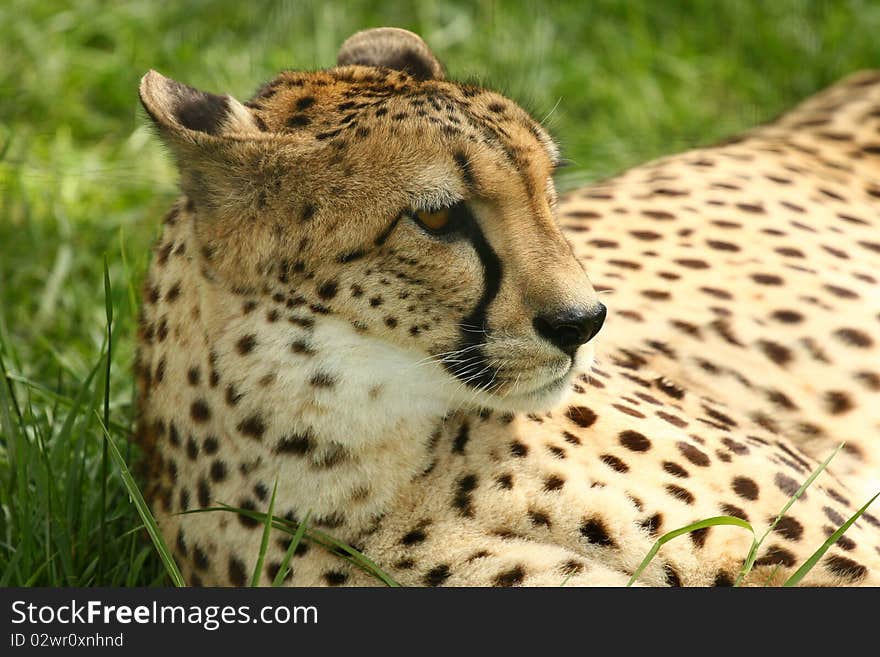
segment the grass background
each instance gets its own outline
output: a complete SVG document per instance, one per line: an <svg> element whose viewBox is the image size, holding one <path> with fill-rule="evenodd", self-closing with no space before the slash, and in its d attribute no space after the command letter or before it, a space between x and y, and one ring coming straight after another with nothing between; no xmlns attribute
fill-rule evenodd
<svg viewBox="0 0 880 657"><path fill-rule="evenodd" d="M330 67L339 44L355 30L382 25L402 26L420 33L444 62L451 78L475 80L509 94L546 122L574 163L559 181L566 189L657 156L711 142L772 117L854 69L880 67L880 3L870 0L685 1L467 2L420 0L411 3L190 1L177 3L28 0L6 0L0 4L0 359L0 556L0 585L147 585L168 583L154 548L142 540L138 516L112 463L104 460L100 418L108 418L110 433L131 463L137 456L126 442L133 417L131 369L138 288L161 215L175 195L175 173L168 157L148 130L136 96L137 81L149 67L206 90L231 93L243 100L279 69ZM107 368L103 258L106 253L112 289L113 351Z"/></svg>

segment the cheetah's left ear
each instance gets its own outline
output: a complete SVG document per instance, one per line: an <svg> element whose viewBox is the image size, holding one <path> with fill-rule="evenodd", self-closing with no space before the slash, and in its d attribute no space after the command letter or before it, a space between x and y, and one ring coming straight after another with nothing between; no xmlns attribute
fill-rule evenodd
<svg viewBox="0 0 880 657"><path fill-rule="evenodd" d="M166 77L151 69L142 79L139 88L140 99L145 109L166 139L179 142L199 143L204 135L219 136L236 133L258 131L252 114L240 103L229 95L220 95L204 92Z"/></svg>
<svg viewBox="0 0 880 657"><path fill-rule="evenodd" d="M403 29L386 27L366 30L355 33L342 44L337 59L337 65L358 65L382 67L403 71L420 80L433 79L442 80L444 76L443 68L424 41L414 33Z"/></svg>

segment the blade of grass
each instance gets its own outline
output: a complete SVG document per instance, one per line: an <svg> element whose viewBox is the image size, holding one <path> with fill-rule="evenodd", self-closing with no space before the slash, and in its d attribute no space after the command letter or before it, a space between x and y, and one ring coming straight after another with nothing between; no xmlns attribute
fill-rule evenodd
<svg viewBox="0 0 880 657"><path fill-rule="evenodd" d="M80 409L86 400L91 384L100 366L100 359L92 369L84 382L80 385L75 397L71 399L57 394L54 400L62 406L68 406L68 413L54 441L53 457L59 461L62 453L66 455L66 464L69 465L71 452L70 448L74 424L80 413ZM25 383L30 386L30 381Z"/></svg>
<svg viewBox="0 0 880 657"><path fill-rule="evenodd" d="M306 538L361 569L368 574L380 580L391 588L400 586L393 578L362 553L343 542L329 535L315 529L306 528ZM219 503L219 506L202 509L193 509L181 512L182 515L196 513L223 511L236 513L260 522L264 522L266 514ZM272 526L293 535L299 527L298 523L274 516L272 520Z"/></svg>
<svg viewBox="0 0 880 657"><path fill-rule="evenodd" d="M277 490L277 478L275 479L268 509L266 515L259 553L252 576L250 586L256 588L259 584L259 579L263 566L271 532L274 507Z"/></svg>
<svg viewBox="0 0 880 657"><path fill-rule="evenodd" d="M90 409L84 407L88 400L90 390L101 365L100 357L84 381L80 383L61 427L53 438L54 443L52 457L59 465L59 470L64 479L65 498L62 518L59 524L63 524L67 529L66 533L60 537L69 543L58 547L63 567L70 573L74 568L69 555L76 554L75 546L78 540L77 528L80 523L83 503L94 490L83 481L84 471L84 461L89 445L83 431L76 431L77 421L90 414ZM82 459L77 459L77 452L81 453Z"/></svg>
<svg viewBox="0 0 880 657"><path fill-rule="evenodd" d="M289 564L305 533L311 514L310 510L306 515L294 534L286 551L280 567L273 581L272 586L275 587L281 586L290 569Z"/></svg>
<svg viewBox="0 0 880 657"><path fill-rule="evenodd" d="M797 586L827 551L871 505L880 496L880 492L878 492L830 536L816 552L799 567L797 571L786 580L783 585L785 587L792 587Z"/></svg>
<svg viewBox="0 0 880 657"><path fill-rule="evenodd" d="M39 424L35 422L32 425L38 455L44 467L34 472L34 476L38 483L38 490L44 491L45 495L36 496L35 503L40 504L45 504L45 509L39 514L43 516L44 528L44 547L46 554L46 562L51 566L54 562L51 555L51 547L53 543L53 527L58 529L54 534L55 538L61 545L62 551L69 550L69 542L67 534L67 528L58 511L64 498L63 492L59 492L57 488L60 480L55 475L53 465L46 447L43 432ZM35 416L29 395L27 401L28 416L33 420Z"/></svg>
<svg viewBox="0 0 880 657"><path fill-rule="evenodd" d="M12 143L12 137L10 136L4 139L2 147L0 147L0 161L5 160L7 154Z"/></svg>
<svg viewBox="0 0 880 657"><path fill-rule="evenodd" d="M85 587L96 586L97 584L94 580L94 573L96 573L98 557L96 557L87 562L86 566L83 570L81 575L69 582L69 586L78 586Z"/></svg>
<svg viewBox="0 0 880 657"><path fill-rule="evenodd" d="M22 585L25 587L34 587L42 574L47 568L52 561L48 560L42 563L30 576L28 580Z"/></svg>
<svg viewBox="0 0 880 657"><path fill-rule="evenodd" d="M672 531L668 532L659 538L634 572L627 584L627 587L632 586L640 575L653 559L663 545L680 536L697 530L713 526L718 526L723 525L740 527L749 530L754 535L754 530L750 523L734 516L716 516L696 522Z"/></svg>
<svg viewBox="0 0 880 657"><path fill-rule="evenodd" d="M119 247L121 256L121 260L127 284L126 286L128 294L129 312L132 317L137 315L138 304L137 303L137 293L134 286L133 279L127 257L125 247L125 243L122 226L119 227Z"/></svg>
<svg viewBox="0 0 880 657"><path fill-rule="evenodd" d="M781 568L783 564L775 564L773 570L765 574L764 578L764 586L768 587L772 586L776 579L775 580L777 574Z"/></svg>
<svg viewBox="0 0 880 657"><path fill-rule="evenodd" d="M108 262L106 252L103 261L105 308L107 322L106 327L106 363L103 412L103 427L109 426L109 412L112 352L112 332L113 310ZM101 471L101 485L100 508L101 519L99 541L98 582L103 583L103 579L106 549L106 510L108 467L108 445L106 439L102 444Z"/></svg>
<svg viewBox="0 0 880 657"><path fill-rule="evenodd" d="M313 529L309 530L311 540L317 540L325 545L329 544L336 548L339 555L338 550L342 550L345 554L340 556L353 563L369 574L379 579L389 587L399 587L400 585L389 575L376 564L362 553L343 542L323 532Z"/></svg>
<svg viewBox="0 0 880 657"><path fill-rule="evenodd" d="M823 463L819 465L789 500L760 538L754 541L742 568L734 583L735 587L739 586L752 569L756 560L760 546L790 508L802 495L813 482L827 467L831 461L839 452L843 448L845 443L841 443Z"/></svg>
<svg viewBox="0 0 880 657"><path fill-rule="evenodd" d="M10 361L16 370L21 370L21 363L17 352L14 347L9 331L4 310L4 304L0 304L0 346L2 346L2 351L7 354ZM0 277L0 298L7 298L6 291L3 279Z"/></svg>
<svg viewBox="0 0 880 657"><path fill-rule="evenodd" d="M31 390L51 401L66 408L72 407L76 402L76 398L68 395L63 395L48 388L42 384L14 372L8 372L7 376L10 382L19 383L26 386ZM95 373L105 363L102 357L91 370L86 378L87 383L81 384L88 386L94 378ZM123 434L129 431L128 427L116 422L111 421L107 428L118 433ZM77 379L72 383L74 384L80 379Z"/></svg>
<svg viewBox="0 0 880 657"><path fill-rule="evenodd" d="M26 555L21 545L17 545L14 549L10 549L11 554L11 558L6 567L0 580L0 587L9 587L12 582L19 581L25 581L28 576L22 576L22 569L20 565Z"/></svg>
<svg viewBox="0 0 880 657"><path fill-rule="evenodd" d="M128 311L129 317L136 317L138 313L137 295L131 271L126 254L125 243L122 226L119 227L119 245L121 258L128 295ZM137 391L137 385L134 377L132 377L130 382L131 392L131 406L133 409L136 405ZM126 460L131 460L132 441L126 441L126 452L125 456ZM129 426L126 433L130 435L134 418L133 414L129 414ZM131 550L134 550L134 538L132 538Z"/></svg>
<svg viewBox="0 0 880 657"><path fill-rule="evenodd" d="M132 575L136 565L135 562L135 553L137 542L136 535L131 535L129 540L128 557L127 582L135 581ZM114 582L111 582L111 586L119 585ZM125 537L119 537L120 542ZM137 566L138 571L142 564ZM127 584L128 586L132 586L134 584Z"/></svg>
<svg viewBox="0 0 880 657"><path fill-rule="evenodd" d="M152 551L149 546L145 546L140 550L136 556L129 556L129 565L126 581L126 587L133 587L137 585L137 582L141 580L141 573L147 560L151 555Z"/></svg>
<svg viewBox="0 0 880 657"><path fill-rule="evenodd" d="M10 472L8 487L8 498L13 501L17 497L21 504L10 504L11 523L14 527L17 534L16 547L4 577L3 586L11 579L14 571L16 581L24 581L31 570L28 560L32 557L33 536L34 528L30 508L23 502L29 499L30 450L28 442L26 429L12 382L8 377L8 371L2 354L8 350L5 335L0 331L0 374L4 378L0 383L0 428L6 438L6 446Z"/></svg>
<svg viewBox="0 0 880 657"><path fill-rule="evenodd" d="M72 398L68 395L60 394L39 383L19 374L7 372L8 381L20 383L26 386L31 390L61 406L69 408L75 405L76 401L76 397ZM93 379L97 371L103 363L103 358L101 358L87 376L85 381L81 385L88 387ZM119 433L126 433L128 428L117 422L110 421L108 428Z"/></svg>
<svg viewBox="0 0 880 657"><path fill-rule="evenodd" d="M2 348L0 351L0 374L4 380L0 384L0 429L7 440L8 455L10 464L16 464L16 453L20 438L19 431L21 427L21 415L18 411L11 380L3 358ZM0 347L4 346L0 335ZM17 423L13 418L13 414L18 419ZM11 479L10 484L15 482Z"/></svg>
<svg viewBox="0 0 880 657"><path fill-rule="evenodd" d="M16 397L12 379L9 374L2 356L2 351L0 351L0 373L2 373L5 385L7 390L8 398L14 411L20 425L22 422L22 413L18 401ZM0 346L5 346L5 342L0 341Z"/></svg>
<svg viewBox="0 0 880 657"><path fill-rule="evenodd" d="M123 482L128 493L135 506L172 582L176 586L181 587L186 585L169 549L163 538L155 520L112 437L102 422L101 427L106 441L109 447L109 452L119 469ZM97 420L101 422L100 415Z"/></svg>

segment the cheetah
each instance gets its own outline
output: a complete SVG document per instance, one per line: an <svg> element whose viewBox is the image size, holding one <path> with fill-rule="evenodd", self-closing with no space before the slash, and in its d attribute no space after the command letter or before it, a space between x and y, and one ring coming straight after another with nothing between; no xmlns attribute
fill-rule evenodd
<svg viewBox="0 0 880 657"><path fill-rule="evenodd" d="M721 144L660 159L557 198L552 177L561 152L544 128L514 102L491 90L451 81L422 38L401 29L382 28L356 33L341 46L336 67L314 72L284 71L245 102L200 91L151 71L141 80L140 100L179 168L181 195L167 214L145 282L136 361L139 442L145 455L146 496L189 585L247 585L260 553L263 524L247 513L181 513L223 504L266 513L274 489L274 515L321 530L357 548L403 586L625 586L659 535L718 514L746 519L762 532L838 442L847 446L773 528L744 584L779 585L879 488L880 272L880 72L857 73L768 124ZM670 541L637 579L644 586L732 585L753 540L743 528L716 525ZM880 585L880 520L868 510L826 553L803 585ZM377 580L309 540L302 540L281 577L290 586L378 585ZM258 583L272 584L291 545L289 534L273 530Z"/></svg>

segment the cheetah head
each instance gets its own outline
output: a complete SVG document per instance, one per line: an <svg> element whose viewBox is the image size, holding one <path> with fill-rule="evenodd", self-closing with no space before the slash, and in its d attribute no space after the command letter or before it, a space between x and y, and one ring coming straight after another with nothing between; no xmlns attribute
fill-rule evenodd
<svg viewBox="0 0 880 657"><path fill-rule="evenodd" d="M544 411L561 401L576 374L589 368L593 355L592 339L602 326L606 311L556 223L553 172L559 160L558 149L543 128L515 103L495 92L446 80L441 65L418 36L404 30L385 28L356 33L342 45L335 68L311 73L284 71L246 103L192 88L150 71L139 87L142 103L177 160L183 189L190 202L203 275L234 294L258 296L325 321L338 321L365 341L378 340L433 369L438 393L450 405L466 404L507 411ZM424 378L425 368L412 370Z"/></svg>

